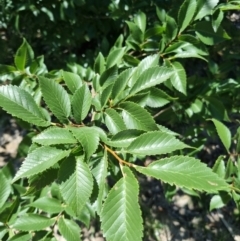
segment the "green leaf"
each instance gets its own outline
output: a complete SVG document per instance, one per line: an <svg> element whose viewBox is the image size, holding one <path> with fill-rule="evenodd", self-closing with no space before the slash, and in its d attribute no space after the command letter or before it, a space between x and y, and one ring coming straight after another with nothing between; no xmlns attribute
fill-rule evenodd
<svg viewBox="0 0 240 241"><path fill-rule="evenodd" d="M201 55L207 55L207 52L201 49L198 42L197 44L196 42L196 46L193 44L188 42L182 41L178 41L178 42L173 44L165 50L165 53L174 53L176 54L172 57L170 58L198 58L202 59L206 61L206 59ZM185 35L186 40L190 39L188 38L190 37ZM198 41L197 38L196 41Z"/></svg>
<svg viewBox="0 0 240 241"><path fill-rule="evenodd" d="M201 19L207 15L211 14L212 11L217 4L218 4L219 0L198 0L197 3L196 15L194 19L195 20Z"/></svg>
<svg viewBox="0 0 240 241"><path fill-rule="evenodd" d="M25 194L25 195L32 194L40 190L41 190L48 185L52 184L57 178L58 170L59 169L54 168L50 168L45 171L36 175L32 176L30 176L28 182L29 180L29 186L27 191Z"/></svg>
<svg viewBox="0 0 240 241"><path fill-rule="evenodd" d="M131 87L135 84L135 83L140 77L144 71L149 69L150 68L157 66L158 66L159 60L159 54L154 54L156 55L151 55L143 59L135 69L134 67L134 72L132 77L128 82L128 86Z"/></svg>
<svg viewBox="0 0 240 241"><path fill-rule="evenodd" d="M141 11L139 11L134 18L134 21L138 27L139 27L143 34L145 32L146 26L146 17L145 13L144 13Z"/></svg>
<svg viewBox="0 0 240 241"><path fill-rule="evenodd" d="M170 153L170 152L188 147L190 147L177 139L173 136L162 132L160 131L153 131L155 132L151 132L145 133L141 135L132 142L126 149L126 151L133 154L142 155L153 155Z"/></svg>
<svg viewBox="0 0 240 241"><path fill-rule="evenodd" d="M175 89L186 95L186 73L184 67L178 62L172 62L171 65L174 72L170 79L172 84Z"/></svg>
<svg viewBox="0 0 240 241"><path fill-rule="evenodd" d="M0 64L0 76L7 74L9 74L17 70L16 69L14 66L7 65L4 65Z"/></svg>
<svg viewBox="0 0 240 241"><path fill-rule="evenodd" d="M123 177L116 183L109 193L104 204L101 215L100 216L102 224L102 229L104 235L108 241L138 241L142 240L143 230L141 212L138 202L139 188L138 183L136 179L128 167L122 167Z"/></svg>
<svg viewBox="0 0 240 241"><path fill-rule="evenodd" d="M0 170L0 184L1 182L0 189L0 208L4 205L8 198L11 192L11 187L10 182L5 176L2 170Z"/></svg>
<svg viewBox="0 0 240 241"><path fill-rule="evenodd" d="M118 69L116 65L108 69L103 72L100 78L99 82L102 87L103 88L107 86L116 79L118 73Z"/></svg>
<svg viewBox="0 0 240 241"><path fill-rule="evenodd" d="M105 113L105 123L107 127L112 134L114 134L118 133L118 132L126 129L126 128L125 124L123 120L116 110L109 108L107 109L106 109L104 113Z"/></svg>
<svg viewBox="0 0 240 241"><path fill-rule="evenodd" d="M39 126L48 126L51 124L46 119L40 108L39 108L31 95L26 91L16 86L6 85L0 87L0 106L6 111L10 114L23 120L32 124Z"/></svg>
<svg viewBox="0 0 240 241"><path fill-rule="evenodd" d="M213 172L217 174L220 178L224 178L225 176L226 169L225 167L224 156L221 155L221 157L220 155L214 164L213 169L212 167Z"/></svg>
<svg viewBox="0 0 240 241"><path fill-rule="evenodd" d="M68 241L81 241L80 236L81 238L81 230L79 226L79 225L75 224L77 223L71 220L65 219L62 217L61 217L58 222L58 227L60 232L64 238Z"/></svg>
<svg viewBox="0 0 240 241"><path fill-rule="evenodd" d="M229 151L229 149L231 145L231 133L227 127L219 121L215 119L211 119L213 122L216 128L218 135L227 151L228 153Z"/></svg>
<svg viewBox="0 0 240 241"><path fill-rule="evenodd" d="M185 0L181 6L179 11L178 14L178 24L180 29L179 32L180 33L186 29L191 21L194 15L197 5L197 4L196 0Z"/></svg>
<svg viewBox="0 0 240 241"><path fill-rule="evenodd" d="M111 98L114 100L116 100L118 97L123 91L128 83L128 82L132 76L133 72L136 69L132 68L129 68L120 73L115 82L112 89Z"/></svg>
<svg viewBox="0 0 240 241"><path fill-rule="evenodd" d="M107 58L106 63L106 68L108 69L113 66L119 64L123 56L125 51L125 47L121 48L116 48L110 52Z"/></svg>
<svg viewBox="0 0 240 241"><path fill-rule="evenodd" d="M42 132L36 136L32 138L32 141L37 143L41 145L48 145L65 144L70 144L78 142L76 140L70 132L66 128L54 127L50 127Z"/></svg>
<svg viewBox="0 0 240 241"><path fill-rule="evenodd" d="M55 221L56 220L52 219L40 215L34 214L26 214L17 218L15 223L13 224L13 228L23 231L35 231L44 229L52 225Z"/></svg>
<svg viewBox="0 0 240 241"><path fill-rule="evenodd" d="M93 178L91 173L87 164L82 161L83 157L80 157L76 162L76 167L75 172L71 175L69 179L62 183L60 187L63 198L66 202L69 207L75 212L77 216L80 215L82 209L90 197L93 187Z"/></svg>
<svg viewBox="0 0 240 241"><path fill-rule="evenodd" d="M47 213L53 214L56 213L60 213L63 209L63 208L60 201L54 198L46 197L41 197L30 204L29 206L37 208Z"/></svg>
<svg viewBox="0 0 240 241"><path fill-rule="evenodd" d="M42 172L51 167L60 160L69 155L69 154L71 150L65 151L51 147L46 146L48 147L42 147L38 148L33 151L27 156L19 170L16 174L13 180L13 182L17 181L19 179L24 177L28 177L39 173Z"/></svg>
<svg viewBox="0 0 240 241"><path fill-rule="evenodd" d="M99 74L101 75L105 70L106 69L105 66L105 61L104 57L101 52L100 52L97 57L94 64L94 71Z"/></svg>
<svg viewBox="0 0 240 241"><path fill-rule="evenodd" d="M91 106L92 98L90 91L87 85L85 84L77 90L74 94L72 100L73 115L75 120L79 123L81 123L86 117L87 116Z"/></svg>
<svg viewBox="0 0 240 241"><path fill-rule="evenodd" d="M230 194L225 192L221 192L223 193L219 193L222 195L215 195L211 198L210 202L210 206L209 210L212 211L214 209L218 209L224 207L232 198Z"/></svg>
<svg viewBox="0 0 240 241"><path fill-rule="evenodd" d="M161 36L165 29L163 26L159 25L155 25L155 26L150 28L146 30L144 37L145 39L152 38L154 36Z"/></svg>
<svg viewBox="0 0 240 241"><path fill-rule="evenodd" d="M140 91L150 87L155 86L165 81L171 77L173 73L173 70L170 68L156 66L149 69L148 69L142 73L140 77L138 78L130 91L130 94L134 94Z"/></svg>
<svg viewBox="0 0 240 241"><path fill-rule="evenodd" d="M196 159L191 157L183 156L171 156L173 157L161 159L162 160L154 161L146 167L135 166L136 170L146 175L151 176L157 179L159 179L172 185L173 184L190 189L195 189L201 191L212 192L216 192L219 190L228 190L229 188L228 184L222 179L203 163Z"/></svg>
<svg viewBox="0 0 240 241"><path fill-rule="evenodd" d="M108 102L112 91L113 86L113 82L112 84L109 84L103 91L100 96L101 107L104 108L107 103Z"/></svg>
<svg viewBox="0 0 240 241"><path fill-rule="evenodd" d="M120 108L123 109L122 114L125 125L127 125L129 129L135 129L149 131L157 130L158 128L154 120L150 114L150 113L145 110L145 109L134 103L130 102L124 102L119 105Z"/></svg>
<svg viewBox="0 0 240 241"><path fill-rule="evenodd" d="M138 44L142 43L143 39L144 36L142 31L137 24L129 21L126 21L127 24L129 28L131 36L130 34L130 36L134 41L134 43L140 43Z"/></svg>
<svg viewBox="0 0 240 241"><path fill-rule="evenodd" d="M43 56L38 56L37 58L32 61L29 69L32 74L40 74L44 73L47 69L46 70L46 65L44 63L44 56L42 55Z"/></svg>
<svg viewBox="0 0 240 241"><path fill-rule="evenodd" d="M19 233L13 236L9 239L6 241L27 241L31 240L32 237L30 233Z"/></svg>
<svg viewBox="0 0 240 241"><path fill-rule="evenodd" d="M106 152L105 150L104 155L100 160L97 160L97 165L94 166L91 171L97 182L98 186L98 194L96 202L95 201L96 209L97 213L100 214L102 207L104 197L106 178L108 173L107 166L108 168L107 151Z"/></svg>
<svg viewBox="0 0 240 241"><path fill-rule="evenodd" d="M25 67L30 65L31 62L34 58L34 53L31 47L28 43L25 38L23 38L23 42L22 44L17 51L14 60L15 64L18 70L24 70Z"/></svg>
<svg viewBox="0 0 240 241"><path fill-rule="evenodd" d="M148 96L146 103L146 105L152 108L158 108L163 106L169 103L170 101L175 99L171 97L163 91L157 88L153 87L152 87Z"/></svg>
<svg viewBox="0 0 240 241"><path fill-rule="evenodd" d="M71 112L71 105L69 96L64 88L53 80L49 79L39 76L41 90L43 95L43 97L46 103L55 116L63 123L68 123L68 118Z"/></svg>
<svg viewBox="0 0 240 241"><path fill-rule="evenodd" d="M195 30L196 34L198 37L204 44L209 45L213 45L223 41L226 40L230 39L230 37L221 26L220 26L216 32L213 29L210 23L211 22L204 21L200 21L202 22L198 22L195 26Z"/></svg>
<svg viewBox="0 0 240 241"><path fill-rule="evenodd" d="M95 129L91 127L84 127L76 128L72 127L70 128L69 128L75 137L81 144L84 150L86 158L87 159L92 156L92 155L96 150L98 146L99 142L99 136Z"/></svg>
<svg viewBox="0 0 240 241"><path fill-rule="evenodd" d="M212 16L212 27L215 32L217 32L218 28L219 28L224 17L224 13L219 9L217 9Z"/></svg>
<svg viewBox="0 0 240 241"><path fill-rule="evenodd" d="M131 129L127 129L119 132L115 135L112 137L110 141L107 141L107 145L109 145L115 147L119 147L126 148L128 146L140 135L144 133L144 131L140 130Z"/></svg>
<svg viewBox="0 0 240 241"><path fill-rule="evenodd" d="M82 80L78 74L77 76L77 74L65 71L60 72L62 73L63 79L67 86L70 91L74 94L76 90L78 90L83 84Z"/></svg>
<svg viewBox="0 0 240 241"><path fill-rule="evenodd" d="M178 31L178 27L176 22L175 19L167 15L166 20L166 36L169 42L173 40L174 40L177 35Z"/></svg>

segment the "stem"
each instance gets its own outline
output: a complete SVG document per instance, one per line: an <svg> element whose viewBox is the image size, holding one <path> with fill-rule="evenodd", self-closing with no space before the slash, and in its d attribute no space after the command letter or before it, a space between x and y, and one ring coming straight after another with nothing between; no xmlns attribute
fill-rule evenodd
<svg viewBox="0 0 240 241"><path fill-rule="evenodd" d="M120 164L124 164L130 167L134 167L135 165L131 163L127 162L119 157L113 150L108 147L109 146L104 145L104 148L114 156L120 163Z"/></svg>

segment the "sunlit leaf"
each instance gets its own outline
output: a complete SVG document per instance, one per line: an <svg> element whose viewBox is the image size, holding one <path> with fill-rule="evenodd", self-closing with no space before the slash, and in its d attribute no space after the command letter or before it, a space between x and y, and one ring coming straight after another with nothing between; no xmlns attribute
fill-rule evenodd
<svg viewBox="0 0 240 241"><path fill-rule="evenodd" d="M141 135L132 142L126 149L126 151L133 154L142 155L152 155L169 153L176 150L182 149L188 147L187 145L177 139L173 136L162 132L160 131L153 131L155 132L151 132L145 133Z"/></svg>
<svg viewBox="0 0 240 241"><path fill-rule="evenodd" d="M92 99L90 91L87 85L85 84L77 90L74 94L72 100L73 115L75 120L79 123L81 123L86 117L88 113L91 106Z"/></svg>
<svg viewBox="0 0 240 241"><path fill-rule="evenodd" d="M153 161L151 164L146 167L141 167L137 166L136 170L146 175L151 176L157 179L159 179L172 185L173 184L178 186L187 188L192 189L209 192L216 192L219 190L228 190L229 188L228 184L209 168L205 164L194 158L185 156L171 156L173 157L162 159L157 161Z"/></svg>
<svg viewBox="0 0 240 241"><path fill-rule="evenodd" d="M13 226L15 229L25 231L35 231L44 229L52 225L55 221L54 219L47 218L47 217L36 214L26 214L17 218Z"/></svg>
<svg viewBox="0 0 240 241"><path fill-rule="evenodd" d="M60 232L64 238L68 241L81 241L81 230L79 226L76 222L73 221L68 219L63 219L65 218L61 217L58 222L58 227Z"/></svg>
<svg viewBox="0 0 240 241"><path fill-rule="evenodd" d="M229 149L231 145L231 133L227 127L222 123L219 121L215 119L211 119L213 122L216 128L218 135L227 151L229 151Z"/></svg>
<svg viewBox="0 0 240 241"><path fill-rule="evenodd" d="M82 161L83 157L80 157L76 162L75 170L73 174L64 182L62 182L60 187L63 198L75 213L76 215L80 215L82 209L85 204L90 197L93 187L93 180L92 175L87 164Z"/></svg>
<svg viewBox="0 0 240 241"><path fill-rule="evenodd" d="M50 127L42 132L36 136L32 138L33 142L35 142L41 145L48 145L65 144L70 144L78 142L76 140L70 132L66 128L54 127Z"/></svg>
<svg viewBox="0 0 240 241"><path fill-rule="evenodd" d="M0 89L0 106L5 110L12 115L17 117L25 121L38 126L49 126L50 122L46 120L46 119L40 108L39 108L31 95L26 91L16 86L7 85L5 86L1 86Z"/></svg>
<svg viewBox="0 0 240 241"><path fill-rule="evenodd" d="M60 121L64 123L68 123L68 118L71 112L71 105L69 95L68 95L66 90L59 84L54 81L55 80L44 78L46 77L39 76L41 90L45 101L48 106L53 113Z"/></svg>
<svg viewBox="0 0 240 241"><path fill-rule="evenodd" d="M123 110L122 113L123 119L125 123L129 129L135 129L149 131L158 129L156 124L149 112L148 112L143 108L136 104L132 102L125 102L120 104L120 108L124 109Z"/></svg>
<svg viewBox="0 0 240 241"><path fill-rule="evenodd" d="M16 174L13 180L13 182L14 182L23 177L29 177L44 171L52 166L60 160L69 155L70 151L65 151L51 147L45 146L36 149L30 153L29 154L24 161L18 172Z"/></svg>
<svg viewBox="0 0 240 241"><path fill-rule="evenodd" d="M123 167L123 176L114 186L109 193L106 199L100 216L102 223L102 227L103 233L107 240L108 241L138 241L142 240L143 232L142 220L140 208L138 202L138 196L139 190L138 183L136 179L128 167Z"/></svg>

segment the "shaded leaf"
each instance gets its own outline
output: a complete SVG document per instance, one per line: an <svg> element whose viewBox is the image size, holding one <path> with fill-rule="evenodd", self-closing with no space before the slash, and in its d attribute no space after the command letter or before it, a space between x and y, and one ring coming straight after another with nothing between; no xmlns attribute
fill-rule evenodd
<svg viewBox="0 0 240 241"><path fill-rule="evenodd" d="M44 100L50 109L53 113L60 121L64 123L68 123L68 118L70 114L71 110L71 105L69 96L64 88L53 80L45 78L41 76L39 76L41 90L43 95Z"/></svg>
<svg viewBox="0 0 240 241"><path fill-rule="evenodd" d="M173 136L162 132L160 131L156 131L152 132L144 133L133 141L126 149L126 151L133 154L142 155L153 155L170 153L170 152L188 147L190 147L177 139Z"/></svg>
<svg viewBox="0 0 240 241"><path fill-rule="evenodd" d="M47 147L41 147L36 149L30 153L28 155L22 164L22 165L19 170L16 174L13 180L13 182L14 182L21 178L26 177L32 176L41 172L42 172L51 167L60 160L67 156L70 152L72 150L65 151L51 147L45 146Z"/></svg>
<svg viewBox="0 0 240 241"><path fill-rule="evenodd" d="M87 116L91 106L92 98L90 91L87 85L85 84L77 90L74 94L72 100L73 115L75 120L79 123L81 123L86 117Z"/></svg>
<svg viewBox="0 0 240 241"><path fill-rule="evenodd" d="M105 113L105 123L107 126L107 127L112 134L114 134L118 133L118 132L126 129L126 128L125 124L123 120L116 110L109 108L107 109L106 109L104 113Z"/></svg>
<svg viewBox="0 0 240 241"><path fill-rule="evenodd" d="M67 86L69 90L73 93L83 85L82 78L81 80L80 76L74 73L69 72L65 71L60 72L62 73L63 79Z"/></svg>
<svg viewBox="0 0 240 241"><path fill-rule="evenodd" d="M148 112L143 108L136 104L132 102L124 102L119 105L120 108L123 109L122 113L123 119L125 123L129 129L135 129L149 131L158 129L156 124L149 112Z"/></svg>
<svg viewBox="0 0 240 241"><path fill-rule="evenodd" d="M7 85L5 86L1 86L0 89L0 106L6 111L10 114L23 120L29 123L39 126L49 126L50 122L46 120L46 119L40 108L38 106L31 95L26 91L16 86Z"/></svg>
<svg viewBox="0 0 240 241"><path fill-rule="evenodd" d="M128 129L119 132L115 135L112 137L110 141L107 141L107 144L114 147L121 147L123 148L128 146L137 138L142 134L145 132L141 130L129 129Z"/></svg>
<svg viewBox="0 0 240 241"><path fill-rule="evenodd" d="M142 240L143 230L141 212L138 202L139 188L138 183L136 179L128 167L122 167L123 177L116 183L109 193L104 204L100 217L101 218L102 226L103 233L108 241L138 241Z"/></svg>
<svg viewBox="0 0 240 241"><path fill-rule="evenodd" d="M65 182L61 183L60 189L64 200L66 201L67 205L71 207L71 208L77 216L80 215L82 209L85 204L90 197L93 187L93 180L92 175L87 164L82 161L83 157L80 157L76 162L76 166L75 171Z"/></svg>
<svg viewBox="0 0 240 241"><path fill-rule="evenodd" d="M201 21L196 24L195 27L196 34L198 37L204 44L209 45L213 45L225 40L230 39L230 37L221 26L220 26L216 32L213 29L210 23L206 21Z"/></svg>
<svg viewBox="0 0 240 241"><path fill-rule="evenodd" d="M7 65L4 65L0 64L0 76L7 74L9 74L17 70L16 69L14 66Z"/></svg>
<svg viewBox="0 0 240 241"><path fill-rule="evenodd" d="M31 62L34 58L34 53L31 47L28 43L25 38L23 38L23 42L22 44L17 51L15 56L14 58L14 62L18 70L24 70L25 67L30 65Z"/></svg>
<svg viewBox="0 0 240 241"><path fill-rule="evenodd" d="M48 145L65 144L70 144L78 142L76 140L70 132L65 128L55 127L51 127L46 129L45 130L36 136L32 138L32 141L37 143L41 145Z"/></svg>
<svg viewBox="0 0 240 241"><path fill-rule="evenodd" d="M58 222L58 227L60 232L64 238L68 241L81 241L81 230L79 226L76 222L73 221L68 219L63 219L65 218L61 217Z"/></svg>
<svg viewBox="0 0 240 241"><path fill-rule="evenodd" d="M174 18L173 18L168 15L166 17L166 36L168 40L169 41L173 41L171 40L175 39L176 36L178 31L178 27L176 22Z"/></svg>
<svg viewBox="0 0 240 241"><path fill-rule="evenodd" d="M174 157L166 158L153 162L146 167L142 167L136 166L136 170L146 175L151 176L157 179L159 179L170 184L174 184L178 186L187 188L192 189L209 192L216 192L219 190L228 190L229 188L228 184L222 179L203 163L196 159L191 157L183 156L172 156Z"/></svg>

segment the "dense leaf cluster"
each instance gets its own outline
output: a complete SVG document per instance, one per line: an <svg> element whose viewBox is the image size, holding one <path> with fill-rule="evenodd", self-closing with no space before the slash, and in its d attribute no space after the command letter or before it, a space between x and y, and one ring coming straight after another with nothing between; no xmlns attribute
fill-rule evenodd
<svg viewBox="0 0 240 241"><path fill-rule="evenodd" d="M177 9L169 5L169 10L162 5L150 6L145 10L155 9L154 21L142 11L134 12L133 18L126 22L130 33L120 35L107 54L99 52L92 66L87 68L77 63L68 64L68 69L48 71L43 55L36 57L32 48L25 38L15 54L14 65L0 65L0 75L5 84L0 87L0 105L6 112L23 121L29 133L23 140L22 145L31 139L31 144L27 149L25 159L17 172L13 174L9 164L0 170L0 240L54 240L54 228L57 227L62 236L67 240L80 240L80 222L88 226L91 220L99 217L103 234L110 241L137 241L143 239L143 220L139 203L139 187L138 176L143 174L157 179L165 183L192 191L214 194L209 209L220 208L232 198L239 208L240 194L239 180L240 161L238 155L240 148L239 128L234 137L227 126L235 123L235 116L239 117L237 90L240 86L238 75L240 69L228 62L236 63L237 59L235 53L224 53L233 47L237 36L231 33L230 22L226 18L226 11L239 9L240 1L221 3L217 0L211 1L184 0ZM222 154L211 168L195 156L203 147L206 139L201 137L202 132L212 135L218 136L229 157L226 165ZM66 8L74 9L75 4L81 6L84 1L69 1L67 8L65 1L57 6L49 5L55 11ZM47 8L42 7L41 11L48 15L50 19L54 17ZM149 165L144 165L146 156L150 157L152 161ZM191 123L187 130L183 133L184 125Z"/></svg>

